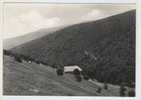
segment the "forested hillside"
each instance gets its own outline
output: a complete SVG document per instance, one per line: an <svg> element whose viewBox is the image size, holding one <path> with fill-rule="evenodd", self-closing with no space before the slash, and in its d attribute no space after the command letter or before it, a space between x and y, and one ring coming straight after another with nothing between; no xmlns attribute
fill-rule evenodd
<svg viewBox="0 0 141 100"><path fill-rule="evenodd" d="M70 26L38 39L29 42L11 49L11 51L19 54L23 54L31 57L45 62L52 66L59 66L63 67L65 65L79 65L91 78L95 78L99 81L105 82L104 81L115 84L119 84L123 82L129 83L131 81L135 81L135 28L136 12L137 11L133 10L121 14L112 16L107 18L91 22L77 24Z"/></svg>

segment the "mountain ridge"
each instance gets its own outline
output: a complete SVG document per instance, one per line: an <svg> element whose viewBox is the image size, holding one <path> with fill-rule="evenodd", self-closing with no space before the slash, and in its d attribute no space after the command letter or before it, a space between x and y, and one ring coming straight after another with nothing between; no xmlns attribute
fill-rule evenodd
<svg viewBox="0 0 141 100"><path fill-rule="evenodd" d="M47 29L45 28L38 30L37 31L28 33L25 35L12 38L4 39L3 42L3 48L6 49L11 49L19 45L22 45L23 44L31 41L42 37L48 34L50 34L56 31L65 27L66 26L59 26L61 27L56 27Z"/></svg>
<svg viewBox="0 0 141 100"><path fill-rule="evenodd" d="M99 20L85 23L77 24L70 26L43 37L24 44L11 49L12 52L15 52L21 54L27 55L42 61L47 62L49 65L54 66L52 65L60 66L76 64L80 66L91 78L95 78L100 81L106 81L110 83L117 84L124 82L135 81L135 10L134 10L123 13ZM95 56L98 60L95 60L85 57L85 51L87 51L91 56ZM119 76L115 75L118 74Z"/></svg>

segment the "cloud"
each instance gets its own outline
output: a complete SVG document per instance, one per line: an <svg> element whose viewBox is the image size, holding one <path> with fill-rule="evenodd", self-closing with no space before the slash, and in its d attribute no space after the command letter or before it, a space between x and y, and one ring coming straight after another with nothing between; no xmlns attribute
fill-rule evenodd
<svg viewBox="0 0 141 100"><path fill-rule="evenodd" d="M41 15L39 12L35 11L31 11L27 13L24 13L16 17L8 18L9 19L5 20L4 27L4 33L5 31L4 38L11 37L13 37L23 35L26 33L27 33L38 30L42 28L50 28L58 26L64 24L60 21L62 20L58 17L55 17L47 18ZM15 31L16 29L16 33Z"/></svg>
<svg viewBox="0 0 141 100"><path fill-rule="evenodd" d="M80 18L85 21L96 20L104 18L110 16L109 14L104 12L104 11L96 9L94 9L92 10L85 15Z"/></svg>
<svg viewBox="0 0 141 100"><path fill-rule="evenodd" d="M23 35L27 33L32 32L38 30L42 28L50 28L62 25L69 25L84 22L88 21L92 21L100 19L113 15L123 12L133 9L135 9L135 5L99 5L91 4L85 5L81 4L76 5L72 4L66 5L47 4L43 5L30 5L24 4L20 5L14 4L10 5L6 4L4 10L5 14L4 15L4 33L5 31L4 38L6 38L13 37Z"/></svg>

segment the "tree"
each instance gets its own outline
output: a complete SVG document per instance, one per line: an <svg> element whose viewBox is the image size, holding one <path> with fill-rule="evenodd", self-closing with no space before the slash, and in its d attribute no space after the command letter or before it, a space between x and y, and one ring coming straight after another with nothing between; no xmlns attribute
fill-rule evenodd
<svg viewBox="0 0 141 100"><path fill-rule="evenodd" d="M14 57L16 61L22 63L22 61L20 57L14 56L16 57Z"/></svg>
<svg viewBox="0 0 141 100"><path fill-rule="evenodd" d="M124 84L123 82L120 86L120 96L125 96L125 93L126 89Z"/></svg>
<svg viewBox="0 0 141 100"><path fill-rule="evenodd" d="M40 64L40 61L38 60L34 61L38 64Z"/></svg>
<svg viewBox="0 0 141 100"><path fill-rule="evenodd" d="M102 88L100 87L98 87L96 91L96 92L101 93Z"/></svg>
<svg viewBox="0 0 141 100"><path fill-rule="evenodd" d="M12 52L9 50L5 50L4 48L3 53L3 54L9 56L13 56Z"/></svg>
<svg viewBox="0 0 141 100"><path fill-rule="evenodd" d="M106 89L108 89L108 85L105 81L104 84L104 89L108 90Z"/></svg>
<svg viewBox="0 0 141 100"><path fill-rule="evenodd" d="M57 64L53 64L51 65L53 68L57 68Z"/></svg>
<svg viewBox="0 0 141 100"><path fill-rule="evenodd" d="M90 78L89 79L88 75L84 75L83 77L85 80L89 80Z"/></svg>
<svg viewBox="0 0 141 100"><path fill-rule="evenodd" d="M56 72L58 76L62 76L64 72L64 70L60 68L59 67L56 71Z"/></svg>
<svg viewBox="0 0 141 100"><path fill-rule="evenodd" d="M82 71L83 78L86 80L89 80L90 78L85 71Z"/></svg>
<svg viewBox="0 0 141 100"><path fill-rule="evenodd" d="M135 96L135 88L134 90L133 88L128 91L128 96L133 97Z"/></svg>

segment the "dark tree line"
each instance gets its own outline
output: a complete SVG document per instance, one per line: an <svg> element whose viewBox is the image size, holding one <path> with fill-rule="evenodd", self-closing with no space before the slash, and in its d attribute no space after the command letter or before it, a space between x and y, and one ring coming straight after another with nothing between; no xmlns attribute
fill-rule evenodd
<svg viewBox="0 0 141 100"><path fill-rule="evenodd" d="M9 56L14 57L15 61L22 63L23 60L29 62L27 61L36 62L34 63L38 64L48 65L47 62L42 61L31 57L26 55L15 53L9 50L3 50L3 54Z"/></svg>

